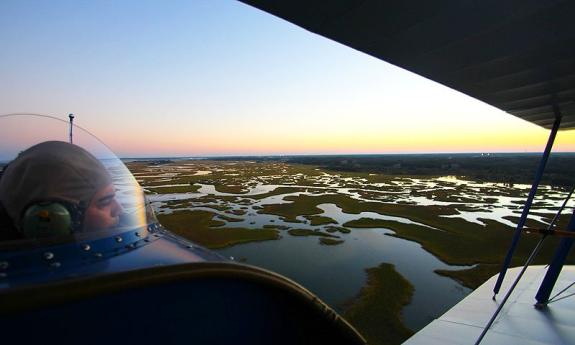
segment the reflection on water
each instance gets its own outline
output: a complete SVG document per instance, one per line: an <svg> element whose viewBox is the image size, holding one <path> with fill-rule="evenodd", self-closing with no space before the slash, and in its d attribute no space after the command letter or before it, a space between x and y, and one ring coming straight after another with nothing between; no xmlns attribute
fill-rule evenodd
<svg viewBox="0 0 575 345"><path fill-rule="evenodd" d="M283 168L275 170L277 174L252 174L246 178L234 180L234 185L240 185L246 193L225 193L217 191L215 186L203 181L196 193L151 194L149 197L158 213L170 213L176 210L202 210L211 212L228 227L259 229L266 227L293 228L320 230L323 226L312 226L309 220L302 216L295 217L299 223L288 222L281 216L257 213L265 205L292 203L285 199L290 196L340 194L363 202L440 206L455 210L455 214L442 216L450 218L462 218L469 222L484 225L487 218L514 228L513 217L519 217L529 186L517 185L512 187L501 184L472 182L452 177L426 179L398 177L385 182L378 181L372 182L362 177L343 177L337 174L322 173L311 177L300 173L289 175ZM365 268L375 267L384 262L394 264L397 271L413 284L415 289L411 304L403 308L404 323L411 329L418 330L440 315L468 294L469 290L451 279L437 275L433 270L465 268L447 265L422 248L417 243L386 235L392 232L384 228L354 229L349 233L336 233L344 242L334 246L319 245L317 237L294 237L281 229L281 240L243 244L219 250L223 254L284 274L308 288L333 307L341 311L343 305L357 295L366 282ZM407 218L369 212L354 214L345 213L332 202L318 205L322 212L318 215L334 219L339 227L349 221L367 218L419 225L423 231L442 231ZM545 215L561 204L561 193L543 186L535 199L534 209L537 213L530 218L545 223ZM210 167L210 175L219 174L225 179L241 177L241 169L235 165L233 169L220 165ZM285 193L266 197L266 193L274 194L281 186L295 188ZM167 169L162 171L155 182L165 179ZM180 185L166 181L164 187Z"/></svg>
<svg viewBox="0 0 575 345"><path fill-rule="evenodd" d="M286 203L283 199L287 196L308 195L320 195L330 193L345 195L357 200L369 202L392 203L402 203L429 206L453 206L458 214L443 216L449 218L461 218L469 222L485 225L483 219L493 220L512 227L516 225L508 218L520 216L527 192L525 185L516 185L510 187L495 183L480 183L458 179L454 177L443 177L429 180L417 179L406 179L392 183L368 183L363 179L354 180L350 178L341 179L347 182L353 182L359 185L353 188L341 187L342 181L334 180L332 175L325 174L318 178L325 186L313 185L315 186L291 184L265 184L260 181L248 188L246 193L226 193L217 191L214 185L206 184L200 184L199 191L192 193L175 193L150 195L150 201L155 202L161 202L181 200L191 200L205 196L247 197L256 196L275 191L278 187L306 188L315 192L305 192L289 193L268 197L254 203L254 205L262 205L276 203ZM542 186L532 209L538 213L549 214L563 202L561 193L553 190L547 186ZM168 183L149 187L151 191L156 191L160 187L185 186L185 184L169 184L170 179L158 179ZM373 188L393 185L401 186L402 191L394 190L381 190ZM533 213L530 218L539 222L546 223L545 217ZM442 191L450 195L450 200L446 201L435 195ZM395 220L390 218L382 218L380 214L364 215L369 218ZM567 206L572 206L575 202L571 201ZM490 194L482 193L488 189ZM388 200L391 194L393 197L392 201ZM457 201L457 199L469 199L464 201ZM369 198L363 193L370 193Z"/></svg>
<svg viewBox="0 0 575 345"><path fill-rule="evenodd" d="M424 250L416 243L385 235L390 230L380 229L359 229L343 235L345 242L336 246L321 246L315 238L294 237L286 234L280 241L271 241L245 244L219 250L219 253L237 258L247 258L247 262L281 273L298 282L315 293L327 303L342 312L342 305L356 297L366 280L365 268L377 266L383 262L393 263L397 271L412 283L415 289L411 304L404 308L403 313L406 326L414 330L418 330L466 296L471 291L448 278L433 273L435 269L452 269L456 267L445 264Z"/></svg>
<svg viewBox="0 0 575 345"><path fill-rule="evenodd" d="M400 217L390 216L372 212L362 212L358 214L354 214L344 213L341 208L334 204L321 204L316 206L324 211L321 215L329 217L338 221L339 224L344 224L344 223L362 218L368 218L380 220L388 220L406 224L413 224L434 229L434 228L425 224L419 223L406 218Z"/></svg>
<svg viewBox="0 0 575 345"><path fill-rule="evenodd" d="M196 172L195 173L193 176L203 176L208 175L212 173L211 171L201 170Z"/></svg>
<svg viewBox="0 0 575 345"><path fill-rule="evenodd" d="M236 195L245 196L250 196L262 194L270 192L274 190L280 186L274 185L265 185L259 184L253 188L251 188L248 192L239 194L230 193L226 193L220 192L216 190L214 185L197 184L201 186L198 192L208 195L209 194L219 196L238 196Z"/></svg>

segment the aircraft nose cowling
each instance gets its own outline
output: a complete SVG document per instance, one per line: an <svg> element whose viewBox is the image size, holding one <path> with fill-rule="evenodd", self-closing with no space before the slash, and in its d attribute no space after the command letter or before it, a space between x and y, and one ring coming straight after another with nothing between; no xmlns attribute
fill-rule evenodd
<svg viewBox="0 0 575 345"><path fill-rule="evenodd" d="M38 284L80 277L113 273L145 268L197 262L224 262L229 260L223 256L197 245L171 233L158 224L154 224L147 227L124 233L81 243L70 243L27 250L7 251L0 253L0 261L3 275L0 279L0 289Z"/></svg>

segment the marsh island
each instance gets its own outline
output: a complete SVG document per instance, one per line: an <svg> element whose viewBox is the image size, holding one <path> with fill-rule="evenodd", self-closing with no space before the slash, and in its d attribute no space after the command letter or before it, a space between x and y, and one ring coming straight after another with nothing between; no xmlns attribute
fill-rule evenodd
<svg viewBox="0 0 575 345"><path fill-rule="evenodd" d="M177 159L158 162L132 160L127 165L144 189L156 212L159 220L169 230L236 260L276 271L302 284L347 318L374 344L397 344L447 310L480 284L498 271L529 189L528 185L513 183L479 182L464 176L450 175L410 175L363 171L339 171L312 164L302 164L277 160L193 160ZM561 188L541 186L528 225L542 228L551 220L566 194ZM538 239L536 235L522 237L513 265L521 265ZM549 241L539 257L539 262L550 256L554 248L554 241ZM566 224L566 216L560 219L560 227Z"/></svg>

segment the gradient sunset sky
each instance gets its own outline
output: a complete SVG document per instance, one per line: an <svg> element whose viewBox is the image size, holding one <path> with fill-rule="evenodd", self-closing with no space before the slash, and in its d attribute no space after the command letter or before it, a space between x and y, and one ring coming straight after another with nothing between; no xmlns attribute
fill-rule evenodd
<svg viewBox="0 0 575 345"><path fill-rule="evenodd" d="M47 1L1 0L0 8L0 114L28 112L51 115L65 119L68 113L76 114L76 123L94 133L121 156L169 156L372 153L465 152L542 152L548 131L445 87L312 33L241 3L229 0L144 1L140 0L105 1ZM554 151L575 151L575 131L561 131Z"/></svg>

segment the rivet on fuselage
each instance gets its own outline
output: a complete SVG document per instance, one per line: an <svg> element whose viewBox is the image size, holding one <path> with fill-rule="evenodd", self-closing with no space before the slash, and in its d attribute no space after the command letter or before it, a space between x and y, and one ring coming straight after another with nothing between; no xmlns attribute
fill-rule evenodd
<svg viewBox="0 0 575 345"><path fill-rule="evenodd" d="M83 243L82 248L84 251L89 251L91 250L91 246L88 244L84 244Z"/></svg>
<svg viewBox="0 0 575 345"><path fill-rule="evenodd" d="M119 236L115 238L116 242L118 242L119 243L123 241L122 237Z"/></svg>
<svg viewBox="0 0 575 345"><path fill-rule="evenodd" d="M4 261L0 262L0 270L4 270L8 268L9 267L9 263L7 261Z"/></svg>
<svg viewBox="0 0 575 345"><path fill-rule="evenodd" d="M50 252L45 252L43 256L44 256L44 259L48 260L52 260L54 258L54 254Z"/></svg>

